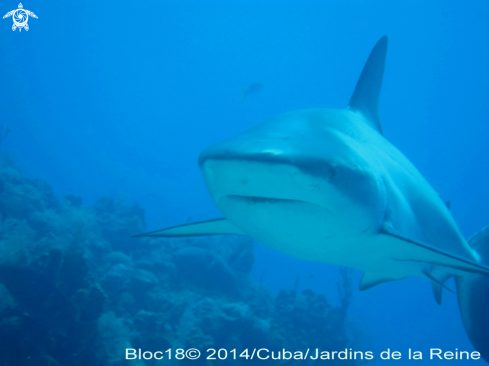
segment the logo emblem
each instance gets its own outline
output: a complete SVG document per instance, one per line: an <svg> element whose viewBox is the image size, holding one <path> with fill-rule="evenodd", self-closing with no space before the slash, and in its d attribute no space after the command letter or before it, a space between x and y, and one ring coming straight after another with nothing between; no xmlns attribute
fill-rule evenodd
<svg viewBox="0 0 489 366"><path fill-rule="evenodd" d="M29 16L31 16L37 19L38 18L33 12L23 9L23 5L19 2L18 9L13 10L9 12L5 15L4 14L3 19L12 16L13 20L12 30L15 31L18 27L19 33L23 27L27 32L29 29L29 27L27 23L28 21Z"/></svg>

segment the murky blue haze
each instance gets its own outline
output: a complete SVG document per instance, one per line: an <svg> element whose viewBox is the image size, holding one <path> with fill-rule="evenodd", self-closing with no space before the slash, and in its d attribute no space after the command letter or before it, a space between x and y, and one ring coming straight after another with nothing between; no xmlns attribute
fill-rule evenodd
<svg viewBox="0 0 489 366"><path fill-rule="evenodd" d="M56 195L77 194L89 205L101 196L120 197L139 203L145 209L149 231L185 222L221 217L208 194L196 162L199 153L210 144L236 134L278 113L307 107L345 107L366 59L375 42L383 35L389 35L389 51L379 110L384 133L414 164L440 194L451 203L454 217L466 237L489 224L489 143L489 4L486 0L452 1L401 0L255 1L147 1L143 2L115 1L92 2L30 1L22 4L40 18L29 19L30 31L11 32L12 19L0 21L0 122L13 130L0 149L10 151L28 176L42 178L52 186ZM426 351L431 347L472 350L460 318L456 296L446 291L443 306L436 306L428 281L411 279L382 285L365 292L355 292L348 319L365 334L365 348L377 351L389 348L403 352L410 348ZM299 275L299 287L324 291L334 299L338 267L301 261L257 245L257 258L252 276L273 289L293 288ZM242 102L241 89L257 80L265 87ZM17 3L2 0L0 12L17 8ZM372 365L386 363L373 360Z"/></svg>

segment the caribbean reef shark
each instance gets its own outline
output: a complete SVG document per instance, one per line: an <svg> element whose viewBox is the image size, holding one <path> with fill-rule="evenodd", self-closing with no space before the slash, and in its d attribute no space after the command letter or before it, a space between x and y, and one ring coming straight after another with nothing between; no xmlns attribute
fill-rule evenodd
<svg viewBox="0 0 489 366"><path fill-rule="evenodd" d="M436 300L440 304L445 281L452 277L456 279L460 308L467 333L474 346L488 362L489 354L489 317L486 310L489 302L489 269L484 254L489 254L489 230L482 230L471 239L475 244L473 249L462 235L444 202L408 159L383 136L378 113L378 102L382 84L388 40L383 36L374 47L365 65L346 109L308 109L289 112L271 119L239 135L210 146L201 153L199 162L209 193L225 218L178 226L139 235L155 237L172 237L210 235L248 235L273 248L299 258L351 267L365 271L359 287L363 290L387 281L399 280L412 276L423 277L431 282Z"/></svg>

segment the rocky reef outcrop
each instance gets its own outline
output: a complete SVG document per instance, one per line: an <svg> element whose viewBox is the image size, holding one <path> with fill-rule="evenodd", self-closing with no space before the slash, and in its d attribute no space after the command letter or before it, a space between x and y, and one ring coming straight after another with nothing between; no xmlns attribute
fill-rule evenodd
<svg viewBox="0 0 489 366"><path fill-rule="evenodd" d="M324 295L308 290L298 293L294 290L283 290L275 296L265 287L250 281L249 274L253 267L253 244L249 239L240 237L215 237L165 240L149 239L130 239L131 235L145 231L144 212L139 206L115 199L102 198L92 206L84 206L81 197L70 195L59 200L44 181L28 178L5 157L0 165L0 345L0 364L5 366L104 365L121 365L129 362L124 359L126 348L142 349L153 352L179 348L197 348L204 352L209 348L236 350L259 348L297 351L313 348L340 352L351 344L345 329L346 309L350 294L348 281L339 284L345 303L339 307L333 306ZM218 361L223 364L247 364L251 362L239 359ZM157 365L155 360L135 361L134 365ZM194 365L214 364L202 356ZM330 361L331 364L353 365L356 361ZM291 359L272 362L294 364L305 362Z"/></svg>

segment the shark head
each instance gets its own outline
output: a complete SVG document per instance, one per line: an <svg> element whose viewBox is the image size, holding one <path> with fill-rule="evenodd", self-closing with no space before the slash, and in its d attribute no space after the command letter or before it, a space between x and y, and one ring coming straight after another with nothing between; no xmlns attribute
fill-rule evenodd
<svg viewBox="0 0 489 366"><path fill-rule="evenodd" d="M236 136L215 144L204 150L198 160L212 199L229 221L242 230L261 240L274 243L284 251L284 242L321 241L324 249L326 242L346 242L378 231L384 217L386 201L382 179L371 167L373 154L359 136L367 136L371 139L382 138L377 112L387 47L387 38L383 37L374 48L363 70L348 107L344 109L309 109L290 112L278 116ZM310 259L317 254L314 250L308 251L290 244L290 249L285 251L297 256ZM311 238L303 238L304 233L310 231Z"/></svg>
<svg viewBox="0 0 489 366"><path fill-rule="evenodd" d="M271 224L275 225L281 237L298 235L295 230L304 230L304 226L316 227L320 221L322 239L337 241L339 237L345 239L378 230L383 217L385 206L382 180L368 168L368 154L356 140L354 135L358 129L380 136L379 132L372 128L361 113L350 109L307 109L282 114L239 135L213 145L203 151L199 161L208 189L215 203L228 219L241 229L268 236L276 231L269 229Z"/></svg>
<svg viewBox="0 0 489 366"><path fill-rule="evenodd" d="M280 115L236 136L210 146L202 152L199 161L208 189L214 202L232 224L256 238L293 255L312 260L319 255L329 255L327 243L348 243L363 235L370 235L380 229L385 213L386 199L381 175L370 169L374 155L359 136L366 136L370 139L382 138L377 112L378 98L381 86L388 38L383 37L374 48L361 75L348 107L344 109L310 109L294 111ZM319 254L317 245L310 245L314 241L323 243Z"/></svg>

